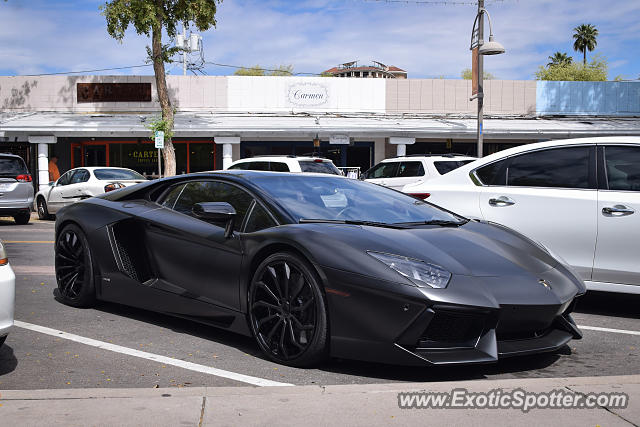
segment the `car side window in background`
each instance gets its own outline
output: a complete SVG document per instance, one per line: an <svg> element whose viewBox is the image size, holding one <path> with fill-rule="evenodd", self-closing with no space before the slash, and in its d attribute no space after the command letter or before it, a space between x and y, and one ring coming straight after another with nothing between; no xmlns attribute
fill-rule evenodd
<svg viewBox="0 0 640 427"><path fill-rule="evenodd" d="M89 173L87 170L83 169L79 169L74 172L69 182L69 184L74 184L86 182L89 180Z"/></svg>
<svg viewBox="0 0 640 427"><path fill-rule="evenodd" d="M476 175L484 185L506 185L506 176L505 172L506 170L505 166L508 160L501 160L503 161L498 161L477 169Z"/></svg>
<svg viewBox="0 0 640 427"><path fill-rule="evenodd" d="M392 178L396 176L397 171L399 162L388 162L386 163L381 163L374 167L369 171L367 173L366 179Z"/></svg>
<svg viewBox="0 0 640 427"><path fill-rule="evenodd" d="M315 160L313 161L299 161L301 172L318 173L330 174L337 175L342 175L338 168L331 162L327 162Z"/></svg>
<svg viewBox="0 0 640 427"><path fill-rule="evenodd" d="M248 162L246 168L246 169L250 170L265 171L269 171L269 162L265 162L257 161L255 162Z"/></svg>
<svg viewBox="0 0 640 427"><path fill-rule="evenodd" d="M589 169L590 147L566 147L536 151L520 155L512 158L506 170L507 186L571 188L584 189L590 188L589 177Z"/></svg>
<svg viewBox="0 0 640 427"><path fill-rule="evenodd" d="M258 231L275 226L276 224L269 214L257 201L247 221L244 232L249 233Z"/></svg>
<svg viewBox="0 0 640 427"><path fill-rule="evenodd" d="M396 177L416 177L425 175L425 171L422 162L416 161L410 162L401 162L398 168Z"/></svg>
<svg viewBox="0 0 640 427"><path fill-rule="evenodd" d="M74 172L75 171L69 171L62 175L58 180L56 185L61 186L68 185L70 182L71 177Z"/></svg>
<svg viewBox="0 0 640 427"><path fill-rule="evenodd" d="M443 175L456 169L474 160L459 161L461 160L455 160L453 161L435 161L434 164L435 167L440 174Z"/></svg>
<svg viewBox="0 0 640 427"><path fill-rule="evenodd" d="M270 169L271 171L282 172L290 172L289 168L287 164L282 162L270 162Z"/></svg>
<svg viewBox="0 0 640 427"><path fill-rule="evenodd" d="M193 216L192 211L193 206L197 203L206 202L226 202L232 205L237 212L234 228L237 232L240 229L247 211L253 200L252 196L243 190L233 185L217 181L196 181L187 183L178 198L173 207L175 211L188 215Z"/></svg>
<svg viewBox="0 0 640 427"><path fill-rule="evenodd" d="M167 208L172 209L174 208L175 203L185 186L185 184L180 184L182 185L177 185L171 188L167 194L166 192L164 199L161 203L161 205Z"/></svg>
<svg viewBox="0 0 640 427"><path fill-rule="evenodd" d="M640 191L640 147L626 146L605 146L604 150L608 187L611 190L626 191Z"/></svg>
<svg viewBox="0 0 640 427"><path fill-rule="evenodd" d="M248 169L249 162L244 162L243 163L239 163L231 166L227 169L231 170L244 170Z"/></svg>

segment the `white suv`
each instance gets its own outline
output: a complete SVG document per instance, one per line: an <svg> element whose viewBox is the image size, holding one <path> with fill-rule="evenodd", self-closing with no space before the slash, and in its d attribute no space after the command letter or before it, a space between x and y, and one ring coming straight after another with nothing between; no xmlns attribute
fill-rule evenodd
<svg viewBox="0 0 640 427"><path fill-rule="evenodd" d="M234 162L226 169L231 170L259 170L263 171L320 173L341 175L340 171L333 163L330 159L314 157L298 156L289 155L291 156L260 156L249 158L241 159Z"/></svg>
<svg viewBox="0 0 640 427"><path fill-rule="evenodd" d="M459 167L476 160L476 158L455 154L445 154L441 155L413 155L386 159L376 165L363 174L360 179L398 190L402 190L405 185L410 184L420 183L445 174Z"/></svg>

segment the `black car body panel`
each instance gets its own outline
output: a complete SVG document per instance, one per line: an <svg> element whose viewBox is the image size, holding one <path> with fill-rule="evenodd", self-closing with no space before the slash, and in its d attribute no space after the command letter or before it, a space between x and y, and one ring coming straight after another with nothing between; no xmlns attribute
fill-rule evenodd
<svg viewBox="0 0 640 427"><path fill-rule="evenodd" d="M310 262L324 287L329 322L330 354L337 357L412 365L494 362L503 357L556 350L581 335L570 316L575 297L585 293L585 286L576 275L537 244L502 226L473 221L454 227L423 225L403 229L344 224L314 223L299 224L286 206L255 183L253 178L269 172L234 171L230 172L192 174L139 184L65 207L57 214L56 235L68 223L77 224L85 233L93 253L97 298L190 319L251 336L247 320L247 291L255 267L268 255L278 251L295 252ZM225 238L223 228L161 206L154 200L175 183L203 179L223 180L242 187L268 209L279 225L252 233L235 232L231 238ZM435 264L451 272L451 279L445 289L421 287L370 255L369 251L404 256Z"/></svg>

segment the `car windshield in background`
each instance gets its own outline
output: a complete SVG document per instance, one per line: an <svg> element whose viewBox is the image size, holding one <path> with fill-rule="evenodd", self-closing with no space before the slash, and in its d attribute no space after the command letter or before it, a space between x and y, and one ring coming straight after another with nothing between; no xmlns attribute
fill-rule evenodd
<svg viewBox="0 0 640 427"><path fill-rule="evenodd" d="M99 180L147 180L144 176L132 170L122 169L95 169L94 172L95 177Z"/></svg>
<svg viewBox="0 0 640 427"><path fill-rule="evenodd" d="M302 172L321 173L328 174L341 175L340 171L337 168L334 164L330 162L316 161L311 160L309 161L298 161Z"/></svg>
<svg viewBox="0 0 640 427"><path fill-rule="evenodd" d="M434 165L440 174L443 175L475 160L459 160L457 161L434 161Z"/></svg>
<svg viewBox="0 0 640 427"><path fill-rule="evenodd" d="M464 218L456 216L415 198L396 191L366 182L336 177L287 176L257 176L251 180L279 202L296 220L305 219L348 221L363 221L389 224L434 222L445 222L460 223Z"/></svg>
<svg viewBox="0 0 640 427"><path fill-rule="evenodd" d="M23 160L19 158L13 157L4 156L0 156L0 177L11 177L15 178L17 175L28 174L26 166Z"/></svg>

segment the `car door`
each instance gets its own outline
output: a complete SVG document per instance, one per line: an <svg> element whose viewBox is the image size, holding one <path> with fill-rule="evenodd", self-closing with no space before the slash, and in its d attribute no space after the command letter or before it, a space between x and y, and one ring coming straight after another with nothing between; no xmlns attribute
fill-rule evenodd
<svg viewBox="0 0 640 427"><path fill-rule="evenodd" d="M423 181L427 178L425 175L425 170L422 161L415 160L417 161L403 161L399 163L395 177L390 178L385 180L385 185L400 192L405 185Z"/></svg>
<svg viewBox="0 0 640 427"><path fill-rule="evenodd" d="M480 207L483 218L512 228L545 246L568 262L586 281L591 278L597 230L597 195L595 171L595 145L584 145L545 149L526 152L480 168L476 172L480 181L491 184L481 188Z"/></svg>
<svg viewBox="0 0 640 427"><path fill-rule="evenodd" d="M163 207L142 214L141 218L146 222L146 244L151 250L153 261L159 277L169 286L167 290L189 297L236 310L240 307L238 288L242 258L242 249L238 231L253 200L252 196L234 184L211 180L189 182L173 187L158 201ZM202 202L229 202L237 212L234 229L235 233L230 237L225 237L225 225L212 223L196 218L192 213L193 205Z"/></svg>
<svg viewBox="0 0 640 427"><path fill-rule="evenodd" d="M399 162L393 161L395 162L386 162L380 163L372 168L363 175L365 180L379 185L386 186L388 185L388 180L396 177L398 168Z"/></svg>
<svg viewBox="0 0 640 427"><path fill-rule="evenodd" d="M70 183L71 178L75 170L71 170L63 174L56 182L52 184L53 188L52 187L49 193L47 203L47 208L50 213L55 213L65 205L65 201L63 198L63 191Z"/></svg>
<svg viewBox="0 0 640 427"><path fill-rule="evenodd" d="M77 169L73 171L68 184L63 186L60 191L61 197L63 200L63 205L70 205L91 196L86 190L87 182L90 177L89 171L85 169Z"/></svg>
<svg viewBox="0 0 640 427"><path fill-rule="evenodd" d="M602 183L598 192L598 235L593 270L593 281L640 286L640 146L626 145L605 145L599 147L598 165L602 166L599 178Z"/></svg>

